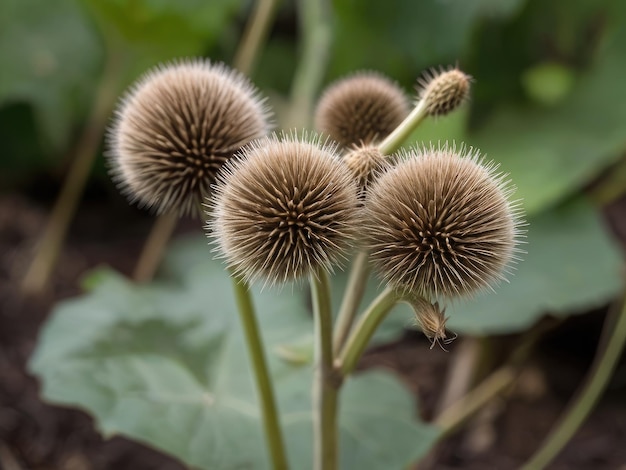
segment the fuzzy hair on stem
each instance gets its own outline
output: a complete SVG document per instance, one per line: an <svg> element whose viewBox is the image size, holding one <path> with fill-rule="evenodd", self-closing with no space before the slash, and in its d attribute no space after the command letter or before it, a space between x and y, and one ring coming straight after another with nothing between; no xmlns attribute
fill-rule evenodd
<svg viewBox="0 0 626 470"><path fill-rule="evenodd" d="M141 77L121 100L115 113L115 120L108 133L108 158L113 178L131 201L153 209L158 213L173 211L181 214L194 214L215 181L218 171L239 149L254 139L266 135L270 129L270 112L256 88L245 76L221 63L213 63L204 59L185 59L158 66Z"/></svg>
<svg viewBox="0 0 626 470"><path fill-rule="evenodd" d="M370 71L362 71L334 82L324 92L315 111L315 125L317 130L328 135L342 146L347 147L356 144L369 144L384 139L398 126L409 113L410 109L410 104L405 94L398 84L381 74Z"/></svg>
<svg viewBox="0 0 626 470"><path fill-rule="evenodd" d="M477 150L461 148L457 153L455 146L446 145L442 147L419 148L403 152L394 168L380 176L368 190L364 218L365 246L370 250L372 263L379 274L385 281L400 291L424 296L429 299L448 298L471 295L504 279L512 264L518 259L522 220L520 201L510 201L514 188L505 174L498 172L498 165L483 160Z"/></svg>
<svg viewBox="0 0 626 470"><path fill-rule="evenodd" d="M471 77L457 68L453 68L449 70L441 70L437 71L433 69L426 72L423 78L418 80L419 90L419 97L425 104L425 109L427 114L434 117L447 115L459 107L469 96Z"/></svg>
<svg viewBox="0 0 626 470"><path fill-rule="evenodd" d="M245 279L252 282L262 278L268 284L282 283L303 278L319 269L330 271L344 259L353 241L357 224L357 188L349 171L341 161L335 146L322 142L316 137L309 138L305 135L300 139L294 133L280 137L275 135L257 140L244 148L237 158L227 164L219 176L209 207L212 218L207 225L208 233L216 245L216 249L231 268Z"/></svg>

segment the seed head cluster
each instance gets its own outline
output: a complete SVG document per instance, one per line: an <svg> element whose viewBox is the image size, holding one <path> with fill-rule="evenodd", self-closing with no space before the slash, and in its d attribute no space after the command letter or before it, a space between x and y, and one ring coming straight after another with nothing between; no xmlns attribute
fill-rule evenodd
<svg viewBox="0 0 626 470"><path fill-rule="evenodd" d="M298 279L319 269L330 270L341 261L352 242L356 228L357 190L349 170L342 163L333 146L325 145L315 138L308 140L291 135L281 138L274 136L258 140L243 149L240 158L228 165L220 176L213 200L213 218L209 225L209 233L215 240L218 250L233 270L248 280L263 279L270 284Z"/></svg>
<svg viewBox="0 0 626 470"><path fill-rule="evenodd" d="M157 212L174 211L181 213L193 213L204 198L222 165L242 147L253 139L266 135L269 129L269 112L256 89L246 77L222 64L213 64L207 60L186 60L155 68L145 74L122 100L116 112L116 119L109 134L110 156L114 178L133 201L137 200L142 205L155 208Z"/></svg>
<svg viewBox="0 0 626 470"><path fill-rule="evenodd" d="M456 68L450 70L437 72L432 70L426 74L425 78L419 81L419 85L421 86L420 99L425 103L426 111L430 116L441 116L446 115L458 108L467 98L469 95L471 77L467 75L458 69Z"/></svg>
<svg viewBox="0 0 626 470"><path fill-rule="evenodd" d="M402 89L394 82L380 74L373 72L361 72L342 79L330 85L321 97L315 113L315 124L318 131L328 135L343 147L348 147L354 144L369 144L383 139L393 131L409 113L409 103Z"/></svg>
<svg viewBox="0 0 626 470"><path fill-rule="evenodd" d="M406 152L397 166L383 175L370 187L365 211L364 233L366 246L371 250L371 259L381 276L389 283L403 291L419 293L430 298L450 297L470 295L503 278L504 273L515 257L520 222L519 205L508 201L513 189L503 174L497 173L497 165L483 162L477 152L456 152L454 148L447 147L420 149Z"/></svg>

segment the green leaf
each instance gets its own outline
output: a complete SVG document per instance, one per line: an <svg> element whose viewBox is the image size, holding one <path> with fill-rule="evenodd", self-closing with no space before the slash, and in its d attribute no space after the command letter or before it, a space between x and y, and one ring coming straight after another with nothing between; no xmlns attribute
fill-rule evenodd
<svg viewBox="0 0 626 470"><path fill-rule="evenodd" d="M536 214L564 199L587 182L620 156L626 146L626 101L615 99L615 93L621 86L621 79L626 73L626 63L622 59L626 53L626 31L622 28L610 32L593 68L580 77L569 93L568 97L557 106L551 107L526 108L507 106L492 114L479 130L467 136L467 142L479 148L491 158L501 163L501 169L509 173L518 190L517 197L523 198L526 211L530 214Z"/></svg>
<svg viewBox="0 0 626 470"><path fill-rule="evenodd" d="M206 242L196 240L169 256L168 273L173 280L137 287L111 272L102 272L90 278L91 293L59 305L44 328L29 367L42 380L42 394L51 402L83 408L95 416L98 426L105 435L123 434L174 455L190 466L206 469L266 468L267 457L255 392L248 364L247 352L232 299L230 283L220 264L198 257L200 246L208 258ZM440 431L417 420L413 396L391 375L381 372L369 372L348 380L341 400L340 431L342 468L383 469L404 467L428 451ZM311 333L312 324L297 290L255 292L255 300L277 392L292 468L310 469L312 458L311 386L312 372L310 365L292 364L275 353L276 348Z"/></svg>
<svg viewBox="0 0 626 470"><path fill-rule="evenodd" d="M540 104L549 105L553 105L563 100L571 91L575 78L573 70L558 63L544 63L530 68L521 77L522 83L528 95L535 101Z"/></svg>
<svg viewBox="0 0 626 470"><path fill-rule="evenodd" d="M495 293L485 292L472 301L460 302L448 307L450 328L458 333L479 334L496 334L523 331L545 314L560 316L584 312L604 304L617 294L622 284L620 273L623 257L608 235L597 212L585 202L579 200L532 218L528 228L528 244L523 247L527 252L508 281L495 288Z"/></svg>
<svg viewBox="0 0 626 470"><path fill-rule="evenodd" d="M453 64L466 51L472 31L480 20L486 17L506 18L516 13L525 0L484 0L480 1L450 0L443 2L436 0L397 0L392 5L376 0L334 0L335 39L330 70L333 77L345 74L357 69L370 68L384 71L403 83L410 82L426 67L441 64Z"/></svg>
<svg viewBox="0 0 626 470"><path fill-rule="evenodd" d="M83 116L91 99L91 91L98 73L102 57L102 49L98 39L89 22L74 0L41 1L37 0L4 0L0 6L0 63L2 67L0 74L0 106L13 102L26 102L31 104L35 112L35 120L42 138L42 146L48 154L66 148L73 123Z"/></svg>

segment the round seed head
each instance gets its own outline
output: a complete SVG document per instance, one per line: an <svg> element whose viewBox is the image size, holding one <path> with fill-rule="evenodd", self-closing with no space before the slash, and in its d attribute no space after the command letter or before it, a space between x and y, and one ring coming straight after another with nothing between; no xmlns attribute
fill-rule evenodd
<svg viewBox="0 0 626 470"><path fill-rule="evenodd" d="M445 115L453 111L457 108L466 100L469 95L471 77L456 68L450 70L437 72L433 70L426 73L425 79L418 80L421 87L420 98L425 103L426 111L430 116L440 116Z"/></svg>
<svg viewBox="0 0 626 470"><path fill-rule="evenodd" d="M349 169L358 187L360 200L364 198L367 188L380 173L391 167L391 164L376 146L367 145L353 148L345 154L343 158L346 165Z"/></svg>
<svg viewBox="0 0 626 470"><path fill-rule="evenodd" d="M252 281L260 277L270 284L294 280L315 272L321 268L329 271L344 257L352 242L356 225L357 191L349 171L341 162L334 147L323 144L317 139L307 142L292 135L280 139L276 136L260 139L243 149L241 157L227 166L221 175L212 200L213 218L207 228L217 244L217 249L235 271L244 278Z"/></svg>
<svg viewBox="0 0 626 470"><path fill-rule="evenodd" d="M514 190L504 174L497 173L497 165L484 162L477 152L460 150L446 146L442 148L419 149L408 152L397 166L384 174L369 188L365 211L366 225L363 230L366 244L371 251L372 261L382 277L398 289L432 298L470 295L502 279L509 265L515 260L521 219L519 202L510 202L509 198Z"/></svg>
<svg viewBox="0 0 626 470"><path fill-rule="evenodd" d="M211 64L207 59L181 61L158 67L146 73L129 91L116 110L116 120L109 133L110 155L114 178L133 201L137 200L141 205L155 208L157 212L174 211L181 213L194 213L214 181L221 166L243 146L253 139L267 134L269 113L257 90L246 77L222 64Z"/></svg>
<svg viewBox="0 0 626 470"><path fill-rule="evenodd" d="M367 144L384 139L388 135L396 128L409 113L409 103L404 93L396 83L378 73L370 72L362 72L339 80L328 87L320 99L315 114L315 125L319 131L327 134L342 146L347 147L353 144Z"/></svg>

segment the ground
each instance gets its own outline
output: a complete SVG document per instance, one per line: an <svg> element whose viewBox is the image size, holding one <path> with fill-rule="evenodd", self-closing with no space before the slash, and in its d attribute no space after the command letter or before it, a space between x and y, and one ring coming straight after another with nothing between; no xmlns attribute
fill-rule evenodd
<svg viewBox="0 0 626 470"><path fill-rule="evenodd" d="M40 400L38 382L25 371L25 365L34 347L39 329L57 300L78 294L77 280L90 267L107 264L125 273L130 272L152 219L128 207L109 190L88 194L72 227L49 291L38 298L21 298L17 295L19 282L35 243L42 230L51 197L42 189L34 188L27 197L15 194L0 195L0 469L13 470L176 470L184 468L173 459L121 437L105 441L94 431L92 420L83 412L47 405ZM504 399L493 400L465 429L446 440L420 469L514 469L527 459L549 430L580 383L592 359L604 316L604 309L571 318L545 335L534 350L515 389ZM551 468L555 470L579 470L626 469L626 365L623 358L602 401ZM369 352L360 367L385 367L396 371L420 399L422 415L432 417L438 403L447 368L454 353L429 348L429 344L420 334L409 332L401 341ZM614 231L622 240L626 240L626 200L609 208L607 217ZM494 339L498 345L513 344L515 336ZM182 231L191 230L192 224L183 224Z"/></svg>

